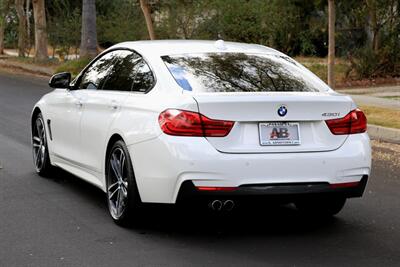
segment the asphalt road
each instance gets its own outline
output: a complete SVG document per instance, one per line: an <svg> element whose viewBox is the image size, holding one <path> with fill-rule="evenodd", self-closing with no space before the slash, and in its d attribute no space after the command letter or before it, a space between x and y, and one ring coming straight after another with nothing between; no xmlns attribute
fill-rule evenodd
<svg viewBox="0 0 400 267"><path fill-rule="evenodd" d="M300 215L292 206L257 208L239 211L226 215L217 215L202 211L190 212L168 207L158 207L150 209L142 226L128 229L120 228L113 223L107 212L105 198L101 191L62 171L47 179L38 177L33 170L30 145L29 118L33 104L49 90L45 80L0 73L0 160L2 167L0 171L0 266L266 266L270 265L293 266L400 266L400 179L399 152L395 146L380 144L375 145L372 177L363 198L350 200L344 210L335 218L325 221L315 221Z"/></svg>

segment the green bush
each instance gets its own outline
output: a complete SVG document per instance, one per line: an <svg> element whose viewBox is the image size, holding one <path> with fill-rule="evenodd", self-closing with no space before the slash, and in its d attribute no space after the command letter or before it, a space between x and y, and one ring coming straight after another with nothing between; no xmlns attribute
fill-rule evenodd
<svg viewBox="0 0 400 267"><path fill-rule="evenodd" d="M399 51L393 50L388 46L382 48L375 52L369 47L365 47L357 51L355 55L355 59L351 58L351 67L355 73L357 78L372 78L389 76L394 77L398 77L400 74L400 63L399 59L400 55Z"/></svg>
<svg viewBox="0 0 400 267"><path fill-rule="evenodd" d="M58 67L57 66L56 72L69 72L74 76L78 75L81 70L90 62L90 59L83 58L85 59L79 59L67 61Z"/></svg>
<svg viewBox="0 0 400 267"><path fill-rule="evenodd" d="M376 76L379 64L379 58L378 60L379 55L375 54L373 50L368 47L364 47L366 48L359 49L356 53L356 59L351 59L352 69L355 71L357 78L368 78Z"/></svg>
<svg viewBox="0 0 400 267"><path fill-rule="evenodd" d="M77 53L77 47L79 47L81 35L80 36L81 20L81 9L75 6L69 1L58 0L54 0L48 5L49 13L47 20L48 28L48 39L49 43L53 48L53 57L57 55L61 58L65 58L72 50L76 50L72 53Z"/></svg>

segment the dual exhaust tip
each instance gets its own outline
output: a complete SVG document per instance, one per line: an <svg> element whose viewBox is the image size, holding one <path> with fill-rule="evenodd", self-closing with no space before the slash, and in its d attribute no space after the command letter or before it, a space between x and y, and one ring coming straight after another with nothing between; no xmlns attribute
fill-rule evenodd
<svg viewBox="0 0 400 267"><path fill-rule="evenodd" d="M220 212L221 211L232 211L235 206L235 205L234 201L230 200L212 200L209 204L209 208L213 210L214 211Z"/></svg>

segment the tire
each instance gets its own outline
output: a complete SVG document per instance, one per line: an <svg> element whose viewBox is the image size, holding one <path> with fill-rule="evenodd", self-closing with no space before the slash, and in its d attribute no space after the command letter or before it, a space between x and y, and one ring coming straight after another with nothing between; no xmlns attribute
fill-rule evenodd
<svg viewBox="0 0 400 267"><path fill-rule="evenodd" d="M43 117L40 112L36 117L31 129L32 133L32 143L33 161L35 168L36 172L42 177L46 177L52 172L53 168L50 161L49 154L47 139L47 133L46 135L45 125Z"/></svg>
<svg viewBox="0 0 400 267"><path fill-rule="evenodd" d="M132 164L128 149L123 141L116 141L107 156L106 173L106 177L107 201L109 212L115 223L121 226L128 226L134 222L134 218L138 213L141 202L137 187Z"/></svg>
<svg viewBox="0 0 400 267"><path fill-rule="evenodd" d="M296 207L299 211L311 216L320 217L329 217L333 216L337 214L341 211L344 206L346 202L346 198L342 197L330 197L325 197L311 198L300 200L295 202Z"/></svg>

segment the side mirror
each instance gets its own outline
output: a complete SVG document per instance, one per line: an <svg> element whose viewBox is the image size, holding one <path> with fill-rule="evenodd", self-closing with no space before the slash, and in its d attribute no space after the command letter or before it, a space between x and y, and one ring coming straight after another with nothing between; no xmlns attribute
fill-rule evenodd
<svg viewBox="0 0 400 267"><path fill-rule="evenodd" d="M71 81L71 73L65 72L61 72L63 73L58 73L52 76L49 81L49 86L52 88L60 88L64 89L69 88L69 85Z"/></svg>

